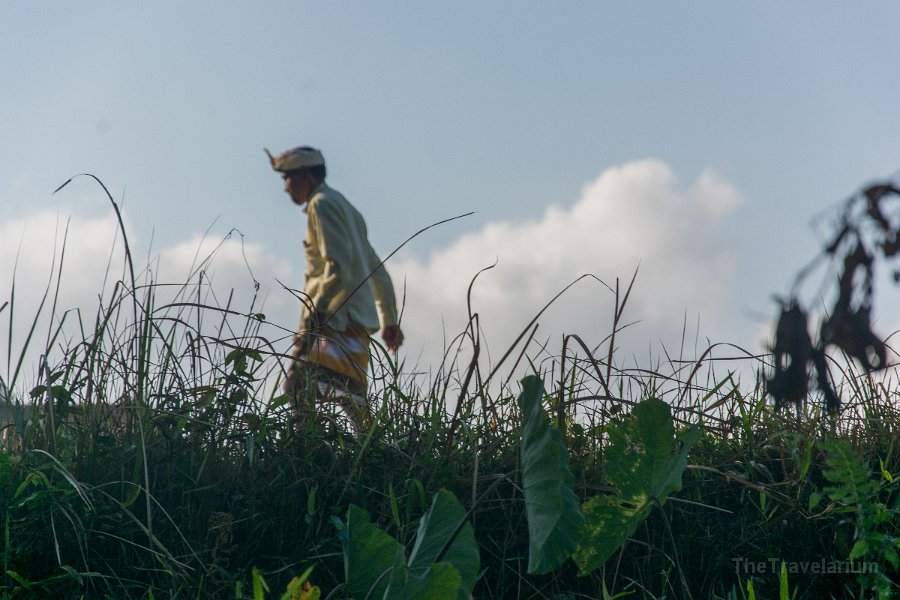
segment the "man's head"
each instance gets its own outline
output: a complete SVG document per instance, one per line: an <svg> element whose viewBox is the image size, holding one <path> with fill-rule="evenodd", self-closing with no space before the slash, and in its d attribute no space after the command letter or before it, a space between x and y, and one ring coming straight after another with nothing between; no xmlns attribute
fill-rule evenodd
<svg viewBox="0 0 900 600"><path fill-rule="evenodd" d="M273 169L281 174L284 181L284 188L295 204L302 205L308 201L314 189L324 181L327 173L324 158L321 152L313 147L302 146L284 152L274 157L265 149Z"/></svg>

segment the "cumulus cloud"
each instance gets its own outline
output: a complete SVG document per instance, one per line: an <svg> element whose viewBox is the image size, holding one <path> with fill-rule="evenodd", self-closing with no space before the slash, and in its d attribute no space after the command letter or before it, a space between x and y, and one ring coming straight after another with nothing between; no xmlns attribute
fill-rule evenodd
<svg viewBox="0 0 900 600"><path fill-rule="evenodd" d="M197 279L200 272L208 285L204 288L214 303L224 306L228 299L228 295L232 295L231 305L239 310L249 310L251 306L271 312L276 322L296 320L294 301L289 293L280 288L279 281L290 287L299 283L292 281L293 268L290 261L267 251L261 243L245 241L236 231L222 237L194 235L188 239L161 250L151 268L154 280L160 283L178 284Z"/></svg>
<svg viewBox="0 0 900 600"><path fill-rule="evenodd" d="M16 363L26 346L32 349L25 364L28 372L34 372L37 357L45 350L51 327L49 315L56 301L56 324L67 310L79 308L86 312L93 305L90 315L95 313L99 295L103 294L105 277L111 265L120 265L121 245L116 244L117 230L115 217L89 218L70 218L50 210L42 210L23 217L5 219L0 225L0 306L5 306L0 313L0 375L6 382L11 379ZM42 315L28 343L29 332L38 315ZM112 271L113 279L119 276Z"/></svg>
<svg viewBox="0 0 900 600"><path fill-rule="evenodd" d="M706 170L685 186L668 165L658 160L641 160L606 170L584 187L580 198L570 207L550 205L538 220L490 223L423 260L406 255L389 266L396 279L406 281L407 295L404 323L411 349L418 344L425 366L440 358L443 330L452 335L464 329L466 320L466 289L475 272L496 262L496 267L480 275L473 288L472 300L495 361L546 302L575 278L589 272L606 284L587 278L568 291L541 319L538 338L548 339L558 348L563 333L574 333L597 345L611 332L614 295L611 291L618 277L622 294L636 269L640 268L623 320L641 322L621 338L624 352L646 358L650 344L679 344L686 316L695 325L699 314L704 331L725 335L736 332L730 324L737 320L732 292L736 265L735 253L725 236L717 233L725 219L743 200L738 190L715 172Z"/></svg>
<svg viewBox="0 0 900 600"><path fill-rule="evenodd" d="M65 308L84 307L101 294L108 265L120 262L121 253L116 243L116 222L114 216L92 219L67 218L53 211L43 210L24 217L5 220L0 226L0 306L9 301L2 321L4 329L1 340L7 341L10 313L17 317L13 327L14 338L17 328L27 328L37 311L43 296L48 289L47 311L53 302L59 276L58 306Z"/></svg>
<svg viewBox="0 0 900 600"><path fill-rule="evenodd" d="M8 382L27 343L28 350L24 377L34 377L38 358L44 351L51 327L50 314L56 297L53 328L66 312L67 335L80 341L75 309L79 311L86 330L90 331L101 302L108 304L115 281L129 281L122 241L115 215L95 217L63 216L55 212L44 210L4 221L0 227L0 306L7 304L0 314L0 378ZM270 322L290 328L296 323L296 300L278 285L277 280L296 285L290 262L266 251L260 242L244 242L238 233L226 235L195 236L151 254L148 263L147 252L140 253L140 240L129 238L138 286L151 282L157 284L156 307L177 299L193 301L198 299L196 283L202 282L199 299L205 304L230 307L236 311L265 313ZM32 341L26 342L31 325L39 311L42 298L49 289ZM186 281L194 284L190 297L177 295ZM270 333L276 338L285 334L274 327Z"/></svg>
<svg viewBox="0 0 900 600"><path fill-rule="evenodd" d="M699 317L702 335L718 341L734 341L737 303L733 295L737 256L726 236L717 233L743 198L730 183L712 171L704 171L687 183L681 182L669 165L657 160L642 160L607 169L585 187L572 205L550 205L538 219L489 223L424 258L400 254L387 263L399 295L406 294L403 327L408 339L403 351L407 365L433 371L440 362L446 339L464 330L467 318L467 289L476 272L497 262L495 267L481 274L472 288L472 309L479 314L488 353L495 362L538 311L565 286L586 272L596 277L581 280L541 317L537 339L550 341L550 350L558 352L562 333L576 333L591 345L599 345L611 332L616 279L623 293L638 266L639 272L625 311L624 322L640 322L618 337L621 355L645 359L664 342L670 348L679 344L686 317L691 337ZM297 322L299 303L275 281L300 288L302 267L297 257L283 258L267 250L264 241L245 240L237 233L228 236L199 234L154 252L136 266L139 279L178 285L203 270L206 303L224 305L233 289L232 307L248 312L257 281L260 285L254 312L265 312L268 321L291 330ZM14 261L21 242L16 280L17 321L13 335L14 356L50 276L55 238L60 240L65 221L52 212L39 212L0 224L0 282L11 283ZM115 280L122 276L123 258L114 215L92 218L71 217L59 301L60 308L80 307L92 319L107 273ZM0 352L5 352L7 313L0 320ZM141 240L131 239L132 249L141 248ZM0 292L0 306L9 296Z"/></svg>

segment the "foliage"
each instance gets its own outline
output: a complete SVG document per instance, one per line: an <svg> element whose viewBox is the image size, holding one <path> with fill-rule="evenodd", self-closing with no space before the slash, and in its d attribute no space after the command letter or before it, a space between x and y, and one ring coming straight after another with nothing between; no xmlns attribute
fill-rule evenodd
<svg viewBox="0 0 900 600"><path fill-rule="evenodd" d="M429 598L451 600L468 598L475 583L480 564L478 548L471 525L467 523L464 509L450 491L440 490L435 496L430 510L421 518L414 545L408 560L402 546L394 538L370 523L368 512L352 505L347 513L347 524L338 523L344 550L345 575L348 589L355 598Z"/></svg>
<svg viewBox="0 0 900 600"><path fill-rule="evenodd" d="M542 408L543 386L537 377L524 379L519 400L523 421L522 450L522 475L529 530L529 573L546 573L559 567L566 558L573 556L584 575L600 568L615 551L620 548L655 506L662 508L668 495L681 489L681 477L687 463L687 454L699 434L699 428L691 427L673 444L674 430L669 405L653 397L638 403L629 417L609 428L606 474L617 490L616 496L598 495L586 501L581 512L572 488L574 478L568 467L567 453L559 431L552 429Z"/></svg>
<svg viewBox="0 0 900 600"><path fill-rule="evenodd" d="M823 474L830 484L822 489L835 505L835 511L843 517L841 521L852 526L852 546L847 557L847 561L874 564L875 568L859 574L858 579L862 588L876 592L879 599L893 597L895 587L889 574L897 574L900 567L898 525L900 521L900 507L898 503L898 485L891 474L885 471L882 460L880 476L874 479L870 476L868 468L861 457L855 453L845 440L833 439L823 444L826 467ZM885 505L883 498L894 498L892 506Z"/></svg>
<svg viewBox="0 0 900 600"><path fill-rule="evenodd" d="M615 496L599 495L588 500L583 507L587 522L575 556L583 574L599 568L634 532L640 522L646 518L654 506L661 508L670 494L679 491L682 486L681 478L687 463L687 454L699 435L698 427L690 427L673 443L674 429L668 404L651 397L637 404L631 416L611 428L609 432L610 442L607 452L607 476L616 489Z"/></svg>
<svg viewBox="0 0 900 600"><path fill-rule="evenodd" d="M808 316L800 306L794 291L788 301L783 301L772 349L774 365L771 375L766 380L768 391L778 404L803 402L808 394L809 369L815 370L817 386L824 398L827 409L832 413L839 408L840 400L830 381L826 351L834 346L869 372L888 367L888 350L884 340L872 331L873 288L876 256L890 261L900 253L900 222L897 211L900 189L889 181L868 186L846 202L836 229L823 249L822 257L840 264L841 271L837 281L837 293L828 313L821 320L818 338L814 344L807 331ZM812 264L801 271L794 286L795 290L810 271ZM894 281L900 281L900 269L894 269Z"/></svg>
<svg viewBox="0 0 900 600"><path fill-rule="evenodd" d="M285 592L280 596L280 600L319 600L321 596L320 588L311 584L309 578L314 567L310 567L302 575L292 578L288 584ZM258 569L254 567L252 571L251 587L252 587L253 600L265 600L267 594L271 589ZM239 581L235 591L235 598L244 598L243 583Z"/></svg>
<svg viewBox="0 0 900 600"><path fill-rule="evenodd" d="M248 307L218 304L205 273L211 258L182 286L161 285L127 265L125 278L102 292L96 316L51 311L46 342L38 342L38 314L52 306L0 302L0 314L17 324L26 310L28 339L0 376L0 598L321 598L447 597L551 599L692 597L697 598L860 598L874 590L895 593L898 506L896 433L900 427L897 376L846 367L836 387L844 401L836 413L826 416L803 396L794 416L769 407L761 381L740 381L731 370L738 359L762 371L760 358L714 345L697 357L637 368L613 352L624 327L618 285L609 347L601 350L571 336L581 350L557 352L523 334L518 360L544 376L526 379L521 390L503 383L498 364L486 375L477 359L460 366L461 355L483 356L476 313L467 332L449 345L448 362L427 384L403 376L414 369L377 350L373 358L372 427L360 434L348 429L338 406L298 404L278 393L281 364L293 333L267 321L253 299ZM851 557L879 564L878 576L786 570L788 566L844 561Z"/></svg>
<svg viewBox="0 0 900 600"><path fill-rule="evenodd" d="M522 412L522 438L521 447L524 500L528 519L529 549L528 572L540 574L552 571L571 555L578 543L578 537L584 518L579 509L578 500L572 489L574 478L568 466L568 457L559 431L551 428L541 405L544 395L543 384L539 378L533 376L522 380L523 390L518 399L519 406Z"/></svg>
<svg viewBox="0 0 900 600"><path fill-rule="evenodd" d="M162 324L197 321L185 316L125 330L153 339L132 341L102 324L89 340L65 354L34 389L34 404L19 404L3 434L0 456L0 524L3 538L1 596L140 597L151 589L156 597L232 597L287 589L292 576L314 565L322 596L383 597L387 590L412 597L426 593L481 597L626 596L642 586L657 596L678 587L679 570L696 597L723 597L742 577L762 598L779 594L778 574L736 572L731 556L760 561L779 556L798 561L846 558L856 543L855 522L870 545L865 558L889 567L891 556L876 540L895 535L890 521L897 495L887 478L873 487L860 481L855 496L839 493L853 478L837 474L836 454L809 442L827 427L849 442L851 430L857 455L888 473L898 470L891 448L899 418L889 389L849 373L859 395L838 424L810 412L806 431L767 407L759 391L746 393L727 377L708 387L676 387L667 400L631 401L651 395L652 380L601 404L578 400L586 392L577 380L547 394L538 378L526 379L518 397L481 391L450 414L440 399L444 391L405 388L394 378L373 399L375 424L363 437L346 432L328 406L318 406L314 420L297 414L286 399L267 391L267 368L278 360L254 329L263 322L252 317L228 328L249 333L226 343L209 337L202 345ZM841 589L848 598L853 577L835 575L815 580L791 572L792 586L812 599L822 589ZM127 349L143 348L141 390L113 375L131 373L138 358ZM585 561L579 553L592 546L610 557L618 547L620 559ZM579 577L566 561L572 550L585 575ZM345 547L345 532L356 533L364 543ZM549 400L557 417L553 428L542 405ZM672 423L689 420L676 442ZM346 519L346 531L333 529L336 516ZM562 533L565 550L548 551ZM583 509L589 527L573 527ZM454 499L472 496L468 512ZM825 498L835 507L814 512ZM680 401L696 391L697 403ZM345 570L344 562L368 567ZM622 371L622 384L636 379ZM212 309L191 308L200 316ZM668 501L674 495L691 503Z"/></svg>

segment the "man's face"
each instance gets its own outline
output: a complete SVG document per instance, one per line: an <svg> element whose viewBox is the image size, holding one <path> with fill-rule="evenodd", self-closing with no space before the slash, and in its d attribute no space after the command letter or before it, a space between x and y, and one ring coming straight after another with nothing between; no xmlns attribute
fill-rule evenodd
<svg viewBox="0 0 900 600"><path fill-rule="evenodd" d="M291 198L294 203L301 206L309 200L311 194L317 183L314 177L306 170L300 170L281 174L284 181L284 190Z"/></svg>

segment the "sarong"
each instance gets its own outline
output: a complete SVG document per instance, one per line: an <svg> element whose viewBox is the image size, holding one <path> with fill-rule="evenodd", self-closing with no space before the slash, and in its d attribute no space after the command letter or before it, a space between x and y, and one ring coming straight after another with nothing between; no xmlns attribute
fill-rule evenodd
<svg viewBox="0 0 900 600"><path fill-rule="evenodd" d="M373 422L366 397L370 337L365 329L351 325L346 331L339 332L327 327L322 327L298 339L294 346L293 359L287 378L284 383L284 391L292 396L295 414L302 419L311 412L313 402L333 402L341 406L357 431L364 431Z"/></svg>
<svg viewBox="0 0 900 600"><path fill-rule="evenodd" d="M367 386L367 376L369 360L369 333L365 329L351 324L345 331L336 331L328 327L322 327L310 333L295 346L294 353L295 368L310 368L316 371L331 383L346 388L349 393L365 394Z"/></svg>

